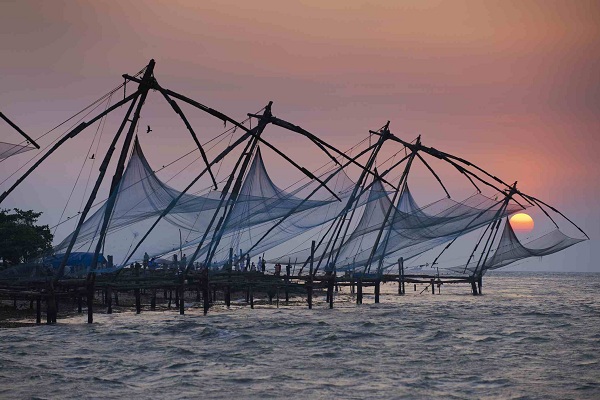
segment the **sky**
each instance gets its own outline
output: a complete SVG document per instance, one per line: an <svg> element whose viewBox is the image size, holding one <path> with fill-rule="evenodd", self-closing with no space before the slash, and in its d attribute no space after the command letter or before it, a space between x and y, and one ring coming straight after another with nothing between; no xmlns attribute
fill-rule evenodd
<svg viewBox="0 0 600 400"><path fill-rule="evenodd" d="M584 229L592 239L554 256L517 266L521 269L599 271L600 208L596 206L599 195L600 105L600 3L593 1L252 1L24 1L0 3L0 110L35 139L121 83L123 73L136 73L152 58L157 61L155 76L161 84L240 120L272 100L274 115L303 126L339 148L349 148L390 119L392 133L410 141L420 134L423 143L468 159L508 182L518 181L520 189L557 207ZM57 224L95 133L93 129L55 154L1 205L43 210L42 223ZM141 126L152 125L152 134L139 133L141 142L153 165L160 167L194 147L182 124L157 94L152 92L142 114ZM317 169L325 160L310 143L282 130L271 129L264 135L309 169ZM222 123L191 109L185 110L203 142L222 132ZM35 153L30 151L0 163L0 190L5 191L18 175L8 177ZM263 153L279 186L297 177L283 162L267 152ZM448 173L447 182L458 198L468 195L463 179ZM19 143L20 136L0 120L0 141ZM63 217L75 213L82 203L76 193ZM60 132L56 131L40 139L41 146L47 146ZM105 140L118 123L118 118L106 124ZM173 182L183 185L194 174L184 173ZM444 193L431 194L427 188L422 194L424 200ZM417 174L411 185L417 188L421 176ZM384 155L399 150L391 145ZM65 237L67 227L56 236ZM419 201L419 189L412 190Z"/></svg>

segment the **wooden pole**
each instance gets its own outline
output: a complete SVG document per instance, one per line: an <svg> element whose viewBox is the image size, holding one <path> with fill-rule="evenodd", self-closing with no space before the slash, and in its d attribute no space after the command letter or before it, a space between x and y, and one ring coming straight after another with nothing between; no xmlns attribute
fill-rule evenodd
<svg viewBox="0 0 600 400"><path fill-rule="evenodd" d="M329 280L328 284L329 304L329 308L332 309L333 309L334 288L335 282L335 274L332 274Z"/></svg>
<svg viewBox="0 0 600 400"><path fill-rule="evenodd" d="M225 299L226 307L229 308L230 308L231 302L231 289L230 285L227 285L225 289Z"/></svg>
<svg viewBox="0 0 600 400"><path fill-rule="evenodd" d="M482 275L480 274L478 278L477 284L478 288L478 294L481 295L482 293Z"/></svg>
<svg viewBox="0 0 600 400"><path fill-rule="evenodd" d="M202 292L203 298L203 312L206 316L210 306L209 295L209 287L208 272L208 268L209 267L205 266L202 273L202 278L203 294Z"/></svg>
<svg viewBox="0 0 600 400"><path fill-rule="evenodd" d="M291 269L290 267L286 266L286 270L285 285L285 298L286 306L289 302L289 284ZM290 265L289 262L288 265Z"/></svg>
<svg viewBox="0 0 600 400"><path fill-rule="evenodd" d="M184 283L182 283L179 289L180 290L179 303L179 311L180 315L184 315L185 311L184 306L184 296L185 288Z"/></svg>
<svg viewBox="0 0 600 400"><path fill-rule="evenodd" d="M431 278L430 282L432 293L433 294L435 294L435 279L433 278Z"/></svg>
<svg viewBox="0 0 600 400"><path fill-rule="evenodd" d="M357 284L357 295L356 302L358 305L362 304L363 300L363 293L362 278L359 278Z"/></svg>
<svg viewBox="0 0 600 400"><path fill-rule="evenodd" d="M404 295L405 293L405 287L404 268L403 257L402 257L398 259L399 275L399 281L398 294L400 295Z"/></svg>
<svg viewBox="0 0 600 400"><path fill-rule="evenodd" d="M136 314L140 314L141 312L141 303L140 290L141 289L137 288L135 289L134 290L135 300Z"/></svg>
<svg viewBox="0 0 600 400"><path fill-rule="evenodd" d="M76 136L86 128L103 117L139 95L137 91L131 95L124 99L114 104L101 113L97 115L89 121L81 123L64 135L40 158L6 191L0 196L0 203L22 182L47 158L63 144L68 140L73 138Z"/></svg>
<svg viewBox="0 0 600 400"><path fill-rule="evenodd" d="M36 299L36 324L41 324L41 296L38 296Z"/></svg>
<svg viewBox="0 0 600 400"><path fill-rule="evenodd" d="M110 285L109 285L106 290L107 309L107 314L112 314L112 289Z"/></svg>
<svg viewBox="0 0 600 400"><path fill-rule="evenodd" d="M135 283L136 286L134 290L136 312L136 314L140 314L141 312L141 297L139 285L139 281L136 280ZM140 271L140 264L136 262L134 265L135 266L135 270L134 272L136 277L139 277Z"/></svg>
<svg viewBox="0 0 600 400"><path fill-rule="evenodd" d="M375 283L375 302L377 305L380 301L380 286L381 282L380 279L377 279Z"/></svg>
<svg viewBox="0 0 600 400"><path fill-rule="evenodd" d="M93 311L94 289L95 275L96 274L92 273L88 277L87 300L87 309L88 323L93 323Z"/></svg>
<svg viewBox="0 0 600 400"><path fill-rule="evenodd" d="M316 242L313 240L311 244L311 253L310 266L309 277L308 281L307 294L308 308L312 310L313 284L313 280L314 260L315 248Z"/></svg>
<svg viewBox="0 0 600 400"><path fill-rule="evenodd" d="M226 306L229 310L231 302L231 276L233 269L234 271L233 258L233 253L234 249L230 247L229 260L229 265L227 273L228 273L227 280L227 284L224 290L225 292L224 294Z"/></svg>
<svg viewBox="0 0 600 400"><path fill-rule="evenodd" d="M56 307L56 299L55 295L53 282L51 280L50 284L49 291L46 302L47 302L47 322L48 324L52 324L56 323L56 316L57 312Z"/></svg>

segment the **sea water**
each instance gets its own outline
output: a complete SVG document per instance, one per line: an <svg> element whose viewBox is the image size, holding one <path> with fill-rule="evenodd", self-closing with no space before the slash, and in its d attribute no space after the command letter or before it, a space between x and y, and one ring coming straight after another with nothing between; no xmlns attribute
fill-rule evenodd
<svg viewBox="0 0 600 400"><path fill-rule="evenodd" d="M372 288L365 289L364 305L356 306L349 292L338 292L334 310L328 309L323 296L317 297L312 311L304 305L277 308L260 302L256 308L233 306L230 310L216 306L205 317L199 309L189 308L183 317L175 311L133 313L95 314L95 324L85 324L85 315L60 320L53 326L44 325L0 330L0 398L156 398L165 399L196 398L240 399L249 398L356 398L381 399L404 398L467 398L600 399L600 274L562 274L505 272L484 276L483 296L472 296L468 285L442 285L440 294L433 294L423 286L406 285L406 296L397 296L397 284L383 284L381 304L373 304Z"/></svg>

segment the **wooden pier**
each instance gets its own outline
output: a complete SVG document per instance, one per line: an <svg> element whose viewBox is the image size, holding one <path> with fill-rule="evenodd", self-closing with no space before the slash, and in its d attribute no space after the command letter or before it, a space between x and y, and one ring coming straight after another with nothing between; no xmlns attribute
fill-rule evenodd
<svg viewBox="0 0 600 400"><path fill-rule="evenodd" d="M367 290L374 298L374 303L379 303L381 298L381 285L385 283L398 283L398 295L404 296L406 285L426 285L421 293L430 288L433 295L441 285L464 283L471 285L473 294L481 294L481 279L462 276L436 276L425 274L405 274L402 268L399 274L365 275L360 274L328 275L276 275L257 272L219 271L191 271L185 278L174 271L158 270L137 271L129 269L122 271L118 276L89 274L88 279L68 279L31 282L0 282L0 302L13 301L15 308L18 301L28 301L36 311L36 323L41 324L43 314L47 324L56 323L59 311L67 310L81 314L86 313L88 323L94 322L94 313L112 314L116 306L134 310L138 312L174 309L184 316L186 300L200 306L206 316L213 305L220 304L228 308L232 305L232 298L246 298L243 302L237 301L235 306L255 306L255 296L260 293L272 306L305 304L309 309L313 309L315 293L325 294L326 305L333 309L335 293L339 287L349 287L357 305L362 304Z"/></svg>

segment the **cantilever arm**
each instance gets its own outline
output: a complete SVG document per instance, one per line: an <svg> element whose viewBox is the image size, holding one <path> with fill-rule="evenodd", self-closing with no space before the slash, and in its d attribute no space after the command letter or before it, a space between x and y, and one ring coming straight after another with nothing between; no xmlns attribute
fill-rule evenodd
<svg viewBox="0 0 600 400"><path fill-rule="evenodd" d="M527 201L531 204L530 200L537 204L536 205L540 206L539 202L544 205L560 215L564 218L574 226L589 239L589 236L576 224L557 209L542 201L538 199L518 191L517 193ZM441 152L437 151L442 154L447 158L451 158L474 168L480 171L485 174L485 175L502 184L509 187L510 186L499 178L489 173L483 169L472 163L466 160L459 157L454 156L450 154ZM552 221L558 228L558 226L556 223L548 214L542 207L540 207L544 212ZM517 201L513 198L512 200L516 202L520 205Z"/></svg>
<svg viewBox="0 0 600 400"><path fill-rule="evenodd" d="M6 191L0 196L0 203L28 176L47 158L63 144L69 139L76 136L86 128L111 112L138 96L139 91L136 91L122 100L116 103L87 122L82 122L66 134L59 140L55 143L53 147L49 150L35 163Z"/></svg>
<svg viewBox="0 0 600 400"><path fill-rule="evenodd" d="M441 186L445 192L448 198L452 198L442 182L440 178L435 172L432 168L417 151L416 155L420 160L428 169L434 176L440 184Z"/></svg>
<svg viewBox="0 0 600 400"><path fill-rule="evenodd" d="M421 150L436 158L444 160L448 162L464 174L475 186L480 193L479 189L468 175L470 175L486 185L500 191L497 187L484 180L474 173L466 169L454 161L456 161L474 168L493 180L509 188L512 186L510 185L499 178L489 173L482 168L464 159L445 152L440 151L432 147L421 146ZM539 206L542 204L559 214L574 226L589 239L589 236L576 224L557 209L538 199L517 190L516 193L532 205L532 201ZM397 141L410 148L412 145L392 135L392 139ZM540 207L556 226L558 226L555 222L542 207ZM512 200L516 202L519 206L525 208L525 207L512 197Z"/></svg>
<svg viewBox="0 0 600 400"><path fill-rule="evenodd" d="M271 123L272 123L285 129L293 131L301 134L307 137L325 153L330 157L332 161L338 165L341 165L339 161L318 141L312 136L314 136L300 127L275 117L271 116L269 119ZM262 115L252 114L247 115L258 119L262 118Z"/></svg>
<svg viewBox="0 0 600 400"><path fill-rule="evenodd" d="M258 140L274 151L283 158L299 170L308 177L317 181L318 182L339 201L341 201L338 195L329 188L324 182L309 171L305 168L299 165L286 155L261 137L257 136Z"/></svg>
<svg viewBox="0 0 600 400"><path fill-rule="evenodd" d="M582 233L583 233L589 241L590 238L580 227L558 210L554 207L538 199L528 195L524 195L535 203L543 210L539 203L543 204L544 205L560 215L568 221L574 226ZM556 226L556 224L552 218L550 218L555 224ZM549 216L547 213L545 214Z"/></svg>
<svg viewBox="0 0 600 400"><path fill-rule="evenodd" d="M292 124L286 121L272 116L270 120L272 124L273 124L300 134L304 135L316 144L320 144L319 148L326 148L331 150L365 171L365 167L356 161L356 159L351 157L347 155L343 152L334 147L310 132L304 129L299 126ZM382 181L394 188L396 186L387 181L384 180ZM367 169L367 173L373 176L375 176L374 172ZM327 152L330 158L335 159L331 154ZM339 165L340 164L336 159L336 163Z"/></svg>
<svg viewBox="0 0 600 400"><path fill-rule="evenodd" d="M480 189L477 185L465 170L463 167L457 164L450 164L452 165L463 175L468 179L473 186L474 186L478 193L482 193Z"/></svg>
<svg viewBox="0 0 600 400"><path fill-rule="evenodd" d="M205 152L196 135L191 125L181 109L175 101L171 99L166 90L161 87L157 85L159 90L163 96L173 109L181 118L186 126L197 146L204 161L214 185L215 190L219 189L214 175L210 168L208 159Z"/></svg>
<svg viewBox="0 0 600 400"><path fill-rule="evenodd" d="M451 159L459 162L476 169L495 181L507 187L508 188L512 186L510 185L499 178L489 173L482 168L464 159L445 152L440 151L431 147L431 148L424 147L423 150L428 153L438 158L442 158L447 160Z"/></svg>
<svg viewBox="0 0 600 400"><path fill-rule="evenodd" d="M1 112L0 113L0 118L4 119L7 123L23 136L26 140L32 144L38 149L40 149L40 146L30 137L21 129L9 119Z"/></svg>
<svg viewBox="0 0 600 400"><path fill-rule="evenodd" d="M164 89L167 94L171 96L187 103L225 122L229 122L248 133L249 129L235 120L228 116L218 111L204 105L196 101L169 89ZM122 74L123 78L139 83L141 83L140 79L133 77L127 74ZM158 83L155 82L152 86L153 89L160 90Z"/></svg>

